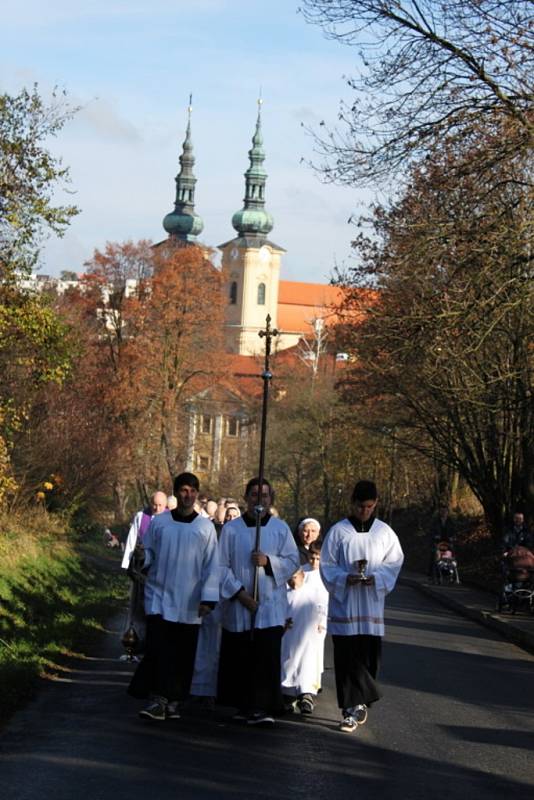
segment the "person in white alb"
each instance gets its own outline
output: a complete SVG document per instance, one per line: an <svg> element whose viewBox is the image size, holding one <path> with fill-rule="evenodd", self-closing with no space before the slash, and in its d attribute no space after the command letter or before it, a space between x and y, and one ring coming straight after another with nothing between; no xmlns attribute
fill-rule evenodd
<svg viewBox="0 0 534 800"><path fill-rule="evenodd" d="M203 619L199 634L195 664L191 688L192 697L198 698L204 708L209 710L213 708L217 692L218 669L220 648L221 630L221 617L225 603L220 601L212 613ZM241 516L241 511L235 503L231 502L226 505L224 517L224 522L228 522ZM214 526L219 533L223 526L218 527L214 518Z"/></svg>
<svg viewBox="0 0 534 800"><path fill-rule="evenodd" d="M271 515L268 511L275 498L269 482L265 480L260 491L259 479L252 479L247 485L245 493L247 509L244 515L224 524L220 539L221 598L224 602L222 614L222 633L219 672L219 702L237 709L236 719L242 719L253 725L261 724L273 725L275 714L283 709L280 682L280 658L281 642L287 615L286 582L299 567L298 551L291 531L284 521ZM256 530L256 519L254 511L257 506L261 506L261 533L259 549L255 548ZM253 596L254 573L258 566L259 593L257 603Z"/></svg>
<svg viewBox="0 0 534 800"><path fill-rule="evenodd" d="M351 732L366 721L368 707L382 695L376 681L380 663L382 638L384 634L384 613L385 597L394 587L403 562L403 553L397 536L389 526L375 517L378 496L375 484L370 481L359 481L353 490L351 515L333 525L328 532L321 553L320 572L329 593L328 631L332 636L338 705L342 711L341 731Z"/></svg>
<svg viewBox="0 0 534 800"><path fill-rule="evenodd" d="M147 626L146 652L133 677L128 692L136 698L150 698L150 704L140 712L140 716L159 721L179 718L179 704L188 697L192 678L199 629L202 619L212 611L219 599L219 563L216 533L212 522L195 511L194 506L198 494L199 484L197 477L190 473L183 473L174 480L174 493L178 501L177 509L154 517L144 538L145 606Z"/></svg>
<svg viewBox="0 0 534 800"><path fill-rule="evenodd" d="M326 632L328 604L328 593L321 579L319 569L321 548L315 542L310 545L308 553L308 564L301 567L288 582L287 596L289 625L282 639L282 689L286 710L291 711L296 706L302 714L313 714L317 694L320 690L324 659L324 647Z"/></svg>

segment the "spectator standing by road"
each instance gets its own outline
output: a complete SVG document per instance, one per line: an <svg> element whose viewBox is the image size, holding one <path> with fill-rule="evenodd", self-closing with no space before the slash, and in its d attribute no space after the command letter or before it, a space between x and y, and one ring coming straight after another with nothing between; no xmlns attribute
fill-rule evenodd
<svg viewBox="0 0 534 800"><path fill-rule="evenodd" d="M512 525L505 530L502 541L502 549L504 554L517 546L522 546L530 549L534 549L534 537L528 529L525 523L524 512L517 510L513 513Z"/></svg>

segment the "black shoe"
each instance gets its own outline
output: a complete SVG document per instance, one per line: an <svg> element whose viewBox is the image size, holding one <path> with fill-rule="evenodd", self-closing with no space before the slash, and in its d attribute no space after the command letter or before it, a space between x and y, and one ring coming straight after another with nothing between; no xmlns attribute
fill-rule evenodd
<svg viewBox="0 0 534 800"><path fill-rule="evenodd" d="M256 725L268 727L274 725L275 720L272 716L264 712L255 712L247 717L247 725Z"/></svg>
<svg viewBox="0 0 534 800"><path fill-rule="evenodd" d="M166 713L167 704L156 698L147 707L139 712L139 717L158 721L163 721L167 718Z"/></svg>
<svg viewBox="0 0 534 800"><path fill-rule="evenodd" d="M298 707L300 712L305 715L313 714L314 708L314 704L313 697L308 694L300 696L297 702Z"/></svg>
<svg viewBox="0 0 534 800"><path fill-rule="evenodd" d="M168 702L166 709L166 719L181 719L180 709L181 705L178 701Z"/></svg>

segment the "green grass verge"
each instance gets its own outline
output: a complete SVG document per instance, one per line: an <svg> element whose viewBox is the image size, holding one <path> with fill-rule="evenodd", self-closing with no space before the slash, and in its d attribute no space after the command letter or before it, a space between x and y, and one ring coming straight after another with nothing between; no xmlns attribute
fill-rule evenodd
<svg viewBox="0 0 534 800"><path fill-rule="evenodd" d="M5 721L20 704L33 695L39 676L52 673L71 653L83 651L103 629L105 619L124 604L127 591L127 580L120 574L118 556L102 547L100 535L94 534L84 538L64 530L56 522L49 531L45 521L40 530L23 529L20 522L0 529L0 722Z"/></svg>

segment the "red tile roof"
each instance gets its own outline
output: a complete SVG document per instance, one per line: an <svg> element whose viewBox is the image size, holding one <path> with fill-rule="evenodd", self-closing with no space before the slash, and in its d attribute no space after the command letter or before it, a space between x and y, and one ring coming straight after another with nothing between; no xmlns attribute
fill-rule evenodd
<svg viewBox="0 0 534 800"><path fill-rule="evenodd" d="M342 297L342 291L339 287L323 284L305 283L290 281L279 281L279 295L278 304L283 304L300 305L316 307L318 308L333 305L340 301Z"/></svg>
<svg viewBox="0 0 534 800"><path fill-rule="evenodd" d="M314 320L319 317L323 317L328 324L336 321L336 316L332 309L343 298L343 291L338 287L329 285L305 283L286 281L280 281L279 287L278 316L278 325L281 330L291 332L309 333Z"/></svg>

